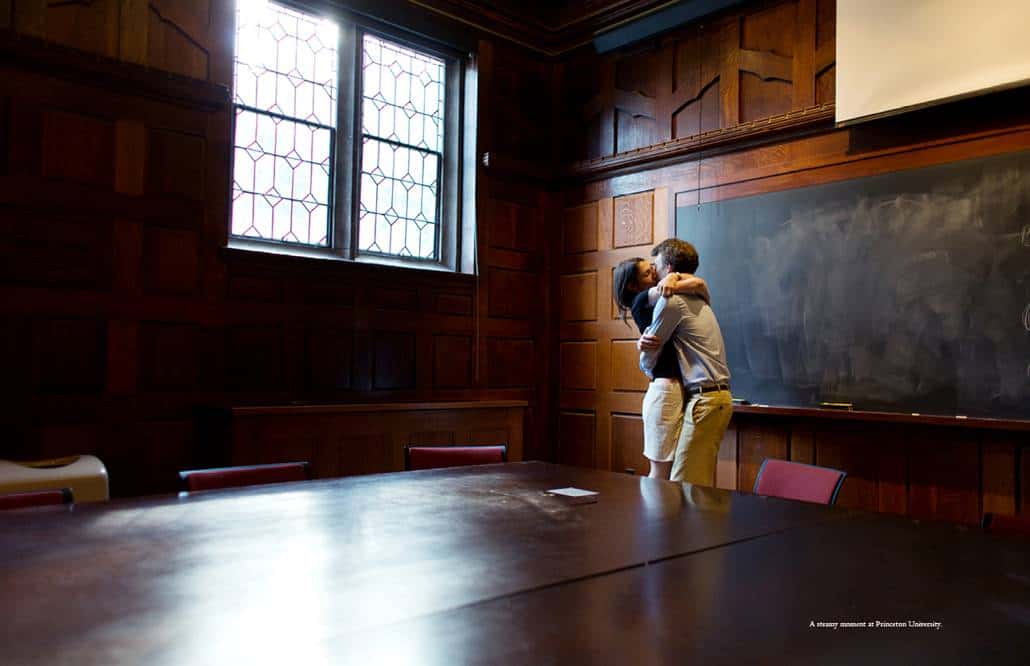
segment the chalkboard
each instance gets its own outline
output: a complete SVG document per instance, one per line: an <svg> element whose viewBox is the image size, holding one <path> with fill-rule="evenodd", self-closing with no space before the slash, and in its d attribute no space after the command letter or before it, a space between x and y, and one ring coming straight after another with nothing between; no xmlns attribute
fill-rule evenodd
<svg viewBox="0 0 1030 666"><path fill-rule="evenodd" d="M814 408L824 401L852 403L857 410L1030 419L1030 151L1026 151L698 205L676 205L676 236L696 245L700 258L699 274L707 280L726 343L734 396L758 403Z"/></svg>

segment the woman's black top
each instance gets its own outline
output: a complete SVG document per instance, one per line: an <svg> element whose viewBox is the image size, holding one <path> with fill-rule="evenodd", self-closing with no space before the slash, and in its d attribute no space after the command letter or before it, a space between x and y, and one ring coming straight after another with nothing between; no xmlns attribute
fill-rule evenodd
<svg viewBox="0 0 1030 666"><path fill-rule="evenodd" d="M669 378L680 379L681 375L675 350L669 343L662 347L653 372L654 378ZM644 290L636 295L631 306L631 313L641 333L652 323L654 308L648 301L648 290Z"/></svg>

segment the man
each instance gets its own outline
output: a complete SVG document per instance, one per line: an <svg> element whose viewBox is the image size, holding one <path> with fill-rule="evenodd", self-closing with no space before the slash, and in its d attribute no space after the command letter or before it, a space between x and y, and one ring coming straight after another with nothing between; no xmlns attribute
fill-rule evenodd
<svg viewBox="0 0 1030 666"><path fill-rule="evenodd" d="M706 301L695 295L662 296L656 304L652 322L639 341L641 370L651 378L663 345L668 343L674 346L684 386L686 404L683 424L674 459L670 479L714 487L716 462L720 444L732 414L732 401L729 385L730 375L721 331L713 311ZM699 260L696 249L690 244L678 239L667 239L652 249L659 278L664 278L672 272L695 273Z"/></svg>

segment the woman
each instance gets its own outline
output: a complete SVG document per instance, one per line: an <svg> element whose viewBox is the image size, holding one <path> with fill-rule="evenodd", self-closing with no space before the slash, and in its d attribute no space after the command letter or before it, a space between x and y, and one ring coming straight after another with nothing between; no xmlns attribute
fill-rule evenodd
<svg viewBox="0 0 1030 666"><path fill-rule="evenodd" d="M644 427L644 454L650 464L649 478L669 479L683 418L684 400L681 374L674 348L667 344L662 350L654 370L654 378L649 385L643 401L642 416ZM655 305L660 295L670 296L675 293L697 295L709 302L707 286L704 280L687 274L672 273L658 283L654 264L640 257L620 262L613 273L613 296L625 323L627 309L631 312L641 334L651 324Z"/></svg>

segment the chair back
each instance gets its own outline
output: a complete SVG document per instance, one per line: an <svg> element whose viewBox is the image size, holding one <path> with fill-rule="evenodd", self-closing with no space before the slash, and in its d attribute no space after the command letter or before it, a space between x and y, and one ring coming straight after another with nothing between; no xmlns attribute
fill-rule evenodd
<svg viewBox="0 0 1030 666"><path fill-rule="evenodd" d="M72 491L67 488L53 489L11 493L0 495L0 510L17 509L41 506L67 504L73 501Z"/></svg>
<svg viewBox="0 0 1030 666"><path fill-rule="evenodd" d="M497 463L506 462L506 445L496 445L494 446L410 446L406 448L406 470L416 470Z"/></svg>
<svg viewBox="0 0 1030 666"><path fill-rule="evenodd" d="M985 530L992 533L1008 536L1016 536L1026 538L1030 538L1030 516L998 514L989 512L984 514L982 524Z"/></svg>
<svg viewBox="0 0 1030 666"><path fill-rule="evenodd" d="M310 465L306 462L291 462L284 463L179 471L182 490L192 492L225 488L310 480Z"/></svg>
<svg viewBox="0 0 1030 666"><path fill-rule="evenodd" d="M756 494L829 505L834 504L846 475L845 471L811 465L774 459L767 459L763 462L756 479L753 492Z"/></svg>

